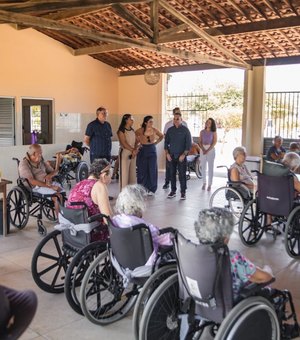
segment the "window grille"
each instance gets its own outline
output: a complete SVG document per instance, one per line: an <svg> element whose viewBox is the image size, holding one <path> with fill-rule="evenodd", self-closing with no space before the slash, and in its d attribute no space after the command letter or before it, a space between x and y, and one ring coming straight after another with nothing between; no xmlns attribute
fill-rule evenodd
<svg viewBox="0 0 300 340"><path fill-rule="evenodd" d="M0 146L11 146L15 145L15 124L14 120L15 110L15 102L14 98L0 98Z"/></svg>

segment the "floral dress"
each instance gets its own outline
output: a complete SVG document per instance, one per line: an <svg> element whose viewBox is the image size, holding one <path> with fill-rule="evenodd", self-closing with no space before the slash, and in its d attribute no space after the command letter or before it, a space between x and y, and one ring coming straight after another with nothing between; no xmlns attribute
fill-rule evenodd
<svg viewBox="0 0 300 340"><path fill-rule="evenodd" d="M230 250L231 271L232 275L233 298L235 302L238 299L240 291L249 281L250 277L254 274L256 270L256 266L249 260L237 251L235 250Z"/></svg>
<svg viewBox="0 0 300 340"><path fill-rule="evenodd" d="M99 207L93 201L91 196L91 192L93 187L97 181L96 179L85 179L75 185L75 186L70 192L66 205L69 208L74 209L78 209L82 207L78 206L71 206L70 203L73 202L83 202L86 204L88 212L88 216L90 216L101 213ZM95 228L91 232L91 241L107 241L109 234L107 224L106 226L102 221L100 226Z"/></svg>

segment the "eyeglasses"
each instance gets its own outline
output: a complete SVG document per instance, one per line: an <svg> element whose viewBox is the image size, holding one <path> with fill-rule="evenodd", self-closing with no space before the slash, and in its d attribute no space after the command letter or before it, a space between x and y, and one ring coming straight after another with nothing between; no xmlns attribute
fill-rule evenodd
<svg viewBox="0 0 300 340"><path fill-rule="evenodd" d="M149 144L151 142L150 137L151 136L147 136L147 140Z"/></svg>
<svg viewBox="0 0 300 340"><path fill-rule="evenodd" d="M172 120L176 121L180 121L180 118L175 118Z"/></svg>

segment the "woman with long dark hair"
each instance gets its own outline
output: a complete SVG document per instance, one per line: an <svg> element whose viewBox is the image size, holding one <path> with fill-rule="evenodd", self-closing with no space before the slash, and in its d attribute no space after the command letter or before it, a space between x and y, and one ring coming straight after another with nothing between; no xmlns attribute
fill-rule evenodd
<svg viewBox="0 0 300 340"><path fill-rule="evenodd" d="M117 132L118 138L120 143L119 162L120 182L119 180L121 190L124 187L129 184L136 184L136 156L138 152L138 145L135 133L133 126L134 121L131 114L124 114Z"/></svg>
<svg viewBox="0 0 300 340"><path fill-rule="evenodd" d="M149 115L144 117L143 122L140 129L139 128L136 132L137 139L141 145L139 152L137 156L137 182L142 185L147 189L148 195L154 195L157 189L158 168L157 167L157 155L156 146L163 138L163 134L157 129L153 127L154 120L153 116Z"/></svg>
<svg viewBox="0 0 300 340"><path fill-rule="evenodd" d="M217 142L217 138L216 125L214 118L208 118L205 124L205 128L200 132L199 141L199 145L201 150L200 155L201 167L203 179L203 183L202 190L206 190L206 169L208 165L208 182L207 191L211 191L211 185L212 185L214 165L215 153L215 146Z"/></svg>

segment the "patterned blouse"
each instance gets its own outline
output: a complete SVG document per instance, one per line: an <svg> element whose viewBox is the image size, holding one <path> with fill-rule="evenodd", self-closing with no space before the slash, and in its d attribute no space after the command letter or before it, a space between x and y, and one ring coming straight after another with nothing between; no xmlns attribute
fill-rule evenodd
<svg viewBox="0 0 300 340"><path fill-rule="evenodd" d="M78 209L79 207L70 205L71 202L83 202L86 204L88 211L88 215L91 216L100 213L99 207L93 201L91 196L91 192L93 187L97 181L97 179L85 179L75 185L70 192L66 206L72 209ZM106 241L108 238L108 229L106 225L103 224L98 228L93 229L91 237L93 241Z"/></svg>
<svg viewBox="0 0 300 340"><path fill-rule="evenodd" d="M234 250L230 250L231 271L232 275L233 296L234 302L238 299L241 289L248 283L250 278L256 271L256 266L249 260L245 257L238 251Z"/></svg>

